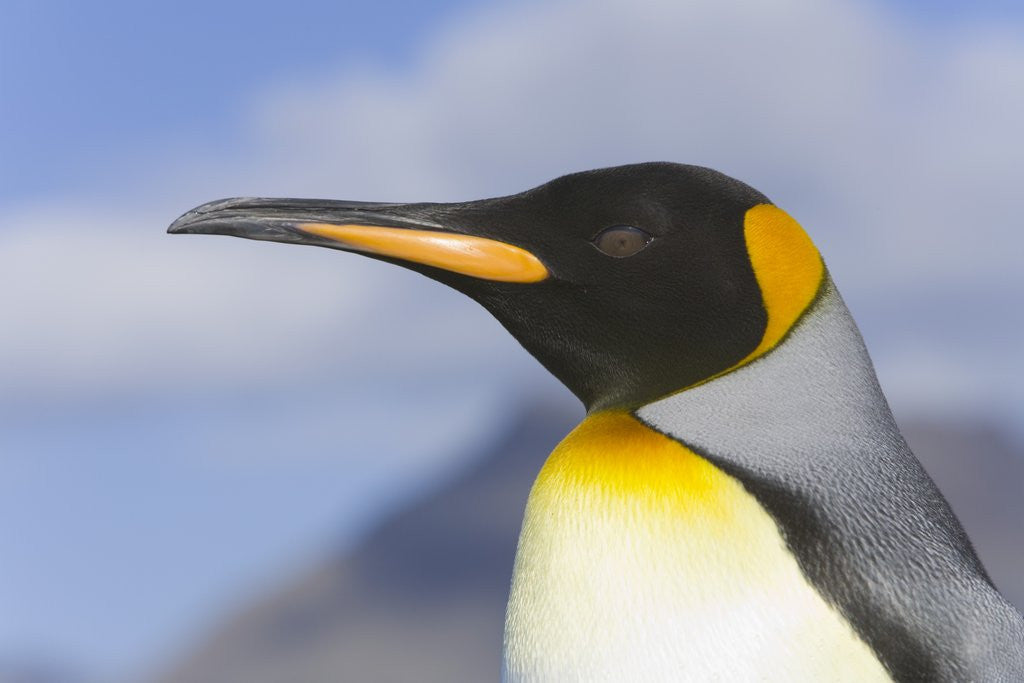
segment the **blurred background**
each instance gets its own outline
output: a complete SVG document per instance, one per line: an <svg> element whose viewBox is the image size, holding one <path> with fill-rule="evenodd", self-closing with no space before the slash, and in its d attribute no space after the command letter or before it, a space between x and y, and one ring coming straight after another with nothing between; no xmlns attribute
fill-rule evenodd
<svg viewBox="0 0 1024 683"><path fill-rule="evenodd" d="M752 183L802 222L817 242L864 333L893 408L915 450L952 500L995 579L1010 599L1024 606L1024 269L1024 127L1024 5L1010 0L780 0L770 3L712 0L402 1L179 2L1 0L0 22L0 679L3 683L437 681L497 679L504 602L521 511L531 479L552 446L582 417L582 409L483 310L454 292L399 269L339 252L215 238L166 237L165 225L198 202L234 195L301 196L393 201L460 200L517 192L573 170L647 160L670 160L711 166Z"/></svg>

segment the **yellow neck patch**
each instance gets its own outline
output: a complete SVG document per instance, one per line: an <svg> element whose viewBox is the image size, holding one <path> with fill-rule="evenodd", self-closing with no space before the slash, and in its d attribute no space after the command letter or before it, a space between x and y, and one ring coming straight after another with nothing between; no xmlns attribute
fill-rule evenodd
<svg viewBox="0 0 1024 683"><path fill-rule="evenodd" d="M721 487L739 486L707 461L693 453L677 442L647 427L626 412L607 411L592 414L567 436L549 457L537 478L534 490L543 490L549 487L592 491L615 498L639 497L658 504L692 512L700 511L713 514L730 512L731 508L722 504Z"/></svg>
<svg viewBox="0 0 1024 683"><path fill-rule="evenodd" d="M744 233L747 249L768 315L768 322L762 339L758 346L735 367L745 364L762 355L780 342L815 298L824 278L824 264L818 251L802 227L784 211L772 205L762 204L747 210L744 221Z"/></svg>

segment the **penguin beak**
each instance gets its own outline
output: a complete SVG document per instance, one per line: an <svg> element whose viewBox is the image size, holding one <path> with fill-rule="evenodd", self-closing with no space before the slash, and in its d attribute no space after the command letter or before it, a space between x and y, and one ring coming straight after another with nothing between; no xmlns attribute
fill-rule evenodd
<svg viewBox="0 0 1024 683"><path fill-rule="evenodd" d="M520 247L489 238L459 232L433 221L431 208L439 205L383 204L325 200L237 198L210 202L185 213L167 228L171 234L218 234L254 239L334 248L410 265L426 266L479 279L500 282L527 283L539 282L549 276L548 269L534 254Z"/></svg>

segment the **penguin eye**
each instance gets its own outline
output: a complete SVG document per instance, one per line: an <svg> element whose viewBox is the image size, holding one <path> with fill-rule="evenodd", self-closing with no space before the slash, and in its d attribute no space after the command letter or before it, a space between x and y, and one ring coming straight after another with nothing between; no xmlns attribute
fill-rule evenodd
<svg viewBox="0 0 1024 683"><path fill-rule="evenodd" d="M604 230L597 235L592 243L604 254L617 258L624 258L634 255L646 247L652 239L651 235L638 228L630 226L613 226Z"/></svg>

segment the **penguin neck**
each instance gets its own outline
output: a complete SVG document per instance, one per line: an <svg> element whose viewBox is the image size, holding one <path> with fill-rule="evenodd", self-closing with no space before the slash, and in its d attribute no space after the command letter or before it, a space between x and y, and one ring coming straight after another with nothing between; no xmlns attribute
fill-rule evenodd
<svg viewBox="0 0 1024 683"><path fill-rule="evenodd" d="M883 449L903 441L881 389L859 331L831 280L827 278L817 298L780 344L756 360L714 380L645 405L635 412L643 422L691 447L721 465L740 462L764 473L784 464L795 454L812 460L817 453L849 451L851 442Z"/></svg>
<svg viewBox="0 0 1024 683"><path fill-rule="evenodd" d="M765 371L781 386L790 374L796 396L819 389L826 396L834 390L866 406L880 395L865 353L863 371L845 381L827 374L834 362L824 357L817 371L826 379L810 380L770 359L810 329L813 338L840 335L862 351L860 339L837 295L829 288L783 345L753 363L713 381L630 412L603 411L590 414L551 454L532 489L520 538L506 620L504 674L507 681L562 680L760 680L770 670L772 680L889 680L881 663L847 621L806 578L773 517L739 479L692 443L713 443L722 431L746 426L776 430L788 440L799 440L802 405L793 405L775 415L779 400L762 393ZM720 395L723 402L709 406L701 396L720 383L745 376L744 384ZM756 395L747 408L728 412L737 391ZM826 329L815 331L805 322L818 317Z"/></svg>

